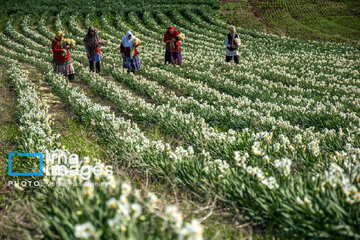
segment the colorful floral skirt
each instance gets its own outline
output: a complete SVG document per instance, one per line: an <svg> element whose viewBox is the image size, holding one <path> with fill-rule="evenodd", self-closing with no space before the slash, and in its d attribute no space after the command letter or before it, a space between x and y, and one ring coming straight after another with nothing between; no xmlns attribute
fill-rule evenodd
<svg viewBox="0 0 360 240"><path fill-rule="evenodd" d="M168 63L177 65L182 66L182 57L181 52L174 52L166 51L165 54L165 63Z"/></svg>
<svg viewBox="0 0 360 240"><path fill-rule="evenodd" d="M100 62L101 58L101 54L97 52L94 56L90 56L89 58L89 62L90 61Z"/></svg>
<svg viewBox="0 0 360 240"><path fill-rule="evenodd" d="M131 59L130 57L126 56L125 58L124 56L123 63L123 67L128 69L130 71L136 71L140 69L141 65L140 60L138 56L136 56Z"/></svg>
<svg viewBox="0 0 360 240"><path fill-rule="evenodd" d="M54 72L59 73L65 76L72 75L70 74L75 74L75 71L72 63L66 64L56 64L55 60L54 62L53 60L53 66Z"/></svg>

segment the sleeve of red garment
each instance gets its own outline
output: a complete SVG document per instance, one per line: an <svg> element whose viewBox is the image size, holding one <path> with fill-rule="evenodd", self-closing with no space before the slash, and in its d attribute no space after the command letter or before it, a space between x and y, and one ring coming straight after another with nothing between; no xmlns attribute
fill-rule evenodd
<svg viewBox="0 0 360 240"><path fill-rule="evenodd" d="M166 41L170 40L167 34L165 32L164 37L164 43L166 43Z"/></svg>
<svg viewBox="0 0 360 240"><path fill-rule="evenodd" d="M61 48L59 44L57 42L53 41L52 44L52 51L55 53L61 53Z"/></svg>

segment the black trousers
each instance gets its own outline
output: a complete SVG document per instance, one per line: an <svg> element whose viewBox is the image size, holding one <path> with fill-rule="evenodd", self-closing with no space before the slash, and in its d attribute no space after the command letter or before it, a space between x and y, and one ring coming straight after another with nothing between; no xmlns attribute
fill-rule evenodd
<svg viewBox="0 0 360 240"><path fill-rule="evenodd" d="M234 61L237 65L239 62L239 55L235 56L226 56L226 62L230 62L233 57L234 59Z"/></svg>
<svg viewBox="0 0 360 240"><path fill-rule="evenodd" d="M68 77L69 81L73 81L74 79L74 74L72 74L68 75Z"/></svg>
<svg viewBox="0 0 360 240"><path fill-rule="evenodd" d="M90 69L90 71L94 72L94 61L89 61ZM96 73L100 73L100 62L96 62Z"/></svg>

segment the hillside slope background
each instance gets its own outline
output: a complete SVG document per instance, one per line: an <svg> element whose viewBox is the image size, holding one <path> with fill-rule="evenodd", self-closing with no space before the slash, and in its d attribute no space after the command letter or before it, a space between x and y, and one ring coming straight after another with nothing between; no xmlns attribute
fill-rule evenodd
<svg viewBox="0 0 360 240"><path fill-rule="evenodd" d="M232 0L228 1L221 1L221 6L219 10L220 18L231 24L245 28L262 31L279 35L308 40L334 41L338 42L355 43L359 43L360 39L360 1L347 0L272 0Z"/></svg>

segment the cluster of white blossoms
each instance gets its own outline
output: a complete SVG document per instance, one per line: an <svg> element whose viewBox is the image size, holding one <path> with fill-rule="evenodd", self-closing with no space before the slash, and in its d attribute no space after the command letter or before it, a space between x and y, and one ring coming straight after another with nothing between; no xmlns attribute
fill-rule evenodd
<svg viewBox="0 0 360 240"><path fill-rule="evenodd" d="M360 183L360 164L358 164L354 165L351 173L349 174L342 168L335 163L332 163L329 168L328 172L325 173L326 179L330 187L335 188L338 186L340 186L343 192L346 197L346 201L350 204L358 202L360 202L360 189L359 191ZM358 185L352 184L354 181L354 179L357 184Z"/></svg>
<svg viewBox="0 0 360 240"><path fill-rule="evenodd" d="M82 224L79 224L75 225L74 233L75 237L82 239L88 239L95 238L96 240L96 229L94 225L90 222L86 222Z"/></svg>
<svg viewBox="0 0 360 240"><path fill-rule="evenodd" d="M309 149L310 149L315 156L318 156L320 152L320 148L319 147L320 141L315 139L316 140L314 140L308 144Z"/></svg>
<svg viewBox="0 0 360 240"><path fill-rule="evenodd" d="M221 178L225 176L225 175L229 173L230 168L229 164L225 161L220 159L215 159L217 160L205 161L205 165L204 170L206 172L215 172L219 171L219 175L218 173L219 178Z"/></svg>
<svg viewBox="0 0 360 240"><path fill-rule="evenodd" d="M159 207L160 202L157 196L153 193L149 192L146 197L142 196L139 189L132 189L131 185L125 182L121 184L121 195L109 198L106 202L106 206L109 214L115 213L115 215L107 220L108 227L114 231L125 232L131 230L138 221L144 222L148 219L151 220L150 215L160 217L166 225L173 229L174 233L177 235L178 239L185 240L201 240L203 233L203 227L198 220L194 219L189 222L183 222L183 216L176 206L172 205L166 207L163 213L160 212ZM74 235L78 238L90 239L99 236L95 225L89 221L75 225ZM94 190L91 186L88 190Z"/></svg>
<svg viewBox="0 0 360 240"><path fill-rule="evenodd" d="M286 158L281 158L283 159L278 159L274 161L274 165L283 175L287 176L289 175L291 171L291 167L292 161L290 159Z"/></svg>
<svg viewBox="0 0 360 240"><path fill-rule="evenodd" d="M252 147L251 149L254 155L259 156L265 155L264 154L264 152L261 147L261 143L257 141L255 142L254 142Z"/></svg>
<svg viewBox="0 0 360 240"><path fill-rule="evenodd" d="M167 221L177 230L178 238L180 240L187 240L185 239L192 240L199 240L203 239L203 227L198 220L194 219L190 222L184 224L183 221L183 217L181 213L176 206L168 206L165 210L166 221Z"/></svg>
<svg viewBox="0 0 360 240"><path fill-rule="evenodd" d="M118 228L121 230L125 229L123 228L128 225L130 221L134 221L139 217L141 216L143 209L142 205L136 202L132 203L129 203L129 199L128 198L132 190L131 185L127 183L122 183L121 188L122 189L121 194L118 198L113 197L108 200L107 203L107 207L110 209L116 210L116 215L112 218L108 220L108 225L112 228L120 227Z"/></svg>
<svg viewBox="0 0 360 240"><path fill-rule="evenodd" d="M181 240L187 240L185 239L192 240L202 240L203 238L203 234L204 228L200 223L198 220L194 219L190 221L192 222L185 223L183 227L177 232L178 234L178 239Z"/></svg>
<svg viewBox="0 0 360 240"><path fill-rule="evenodd" d="M241 157L240 151L235 151L234 153L234 157L235 165L238 166L244 166L245 162L249 157L249 156L248 152L245 152Z"/></svg>
<svg viewBox="0 0 360 240"><path fill-rule="evenodd" d="M241 156L240 151L235 151L234 153L234 157L235 165L242 168L243 169L250 175L251 175L261 182L264 186L268 187L270 190L279 188L279 186L277 182L275 177L273 176L266 177L266 175L259 167L255 167L247 165L247 163L246 163L250 156L249 156L248 152L243 153ZM263 158L268 164L270 161L269 157L266 154Z"/></svg>
<svg viewBox="0 0 360 240"><path fill-rule="evenodd" d="M311 207L312 205L312 203L310 199L306 196L302 199L298 196L296 198L296 203L302 206L307 206Z"/></svg>

